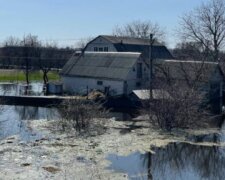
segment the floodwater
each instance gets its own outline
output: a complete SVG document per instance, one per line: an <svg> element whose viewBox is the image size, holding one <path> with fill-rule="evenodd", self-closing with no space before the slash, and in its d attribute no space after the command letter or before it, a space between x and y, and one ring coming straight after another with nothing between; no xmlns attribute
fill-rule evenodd
<svg viewBox="0 0 225 180"><path fill-rule="evenodd" d="M225 179L225 147L218 145L202 145L197 143L204 142L222 144L225 139L225 135L221 133L220 134L214 133L216 134L204 135L192 137L192 143L183 142L179 142L171 143L164 147L157 148L155 147L150 147L154 153L149 152L143 153L138 152L138 151L127 156L120 156L116 154L109 154L107 158L111 163L108 169L119 173L123 173L127 175L129 179L151 179L176 180L198 180L202 179L217 180L221 180Z"/></svg>
<svg viewBox="0 0 225 180"><path fill-rule="evenodd" d="M121 173L129 179L139 179L188 180L210 179L215 180L220 180L225 179L225 132L224 134L225 125L221 129L221 133L216 132L211 134L194 136L186 136L186 142L173 142L164 147L152 147L150 148L152 152L148 152L142 153L137 151L126 156L122 156L115 154L106 154L106 159L111 163L105 168L116 173ZM21 141L32 141L44 137L43 132L38 131L28 124L34 120L52 120L60 118L56 108L31 107L27 106L3 106L1 106L0 121L0 140L5 139L13 135L17 135ZM11 84L2 84L0 87L0 94L15 95L19 95L24 93L23 89L23 85ZM34 95L41 95L43 87L41 83L32 83L29 92ZM126 119L128 122L132 117L119 113L111 115L117 120ZM203 141L206 145L201 144Z"/></svg>
<svg viewBox="0 0 225 180"><path fill-rule="evenodd" d="M27 106L10 106L2 105L0 108L1 113L0 114L0 140L13 135L18 135L21 140L24 141L30 141L41 138L42 137L42 133L38 132L34 129L29 128L29 121L36 120L40 120L44 119L51 120L59 118L59 115L56 108L31 107ZM0 95L24 95L26 86L25 84L21 84L3 83L4 84L0 84ZM39 83L35 82L37 83L31 83L29 87L29 94L36 95L42 95L43 93L43 83Z"/></svg>
<svg viewBox="0 0 225 180"><path fill-rule="evenodd" d="M3 106L1 107L0 120L0 140L13 135L18 135L19 139L23 141L30 141L34 140L39 139L41 138L43 134L29 127L29 121L36 120L40 120L44 119L51 120L58 118L59 118L57 111L57 109L51 108L34 107L22 106Z"/></svg>
<svg viewBox="0 0 225 180"><path fill-rule="evenodd" d="M32 82L34 83L30 83L28 87L25 83L0 83L0 95L11 95L13 96L29 94L30 95L43 95L43 83L37 82Z"/></svg>
<svg viewBox="0 0 225 180"><path fill-rule="evenodd" d="M153 179L176 180L194 180L205 179L220 180L225 179L225 147L215 147L217 146L210 147L197 145L193 145L186 143L173 143L163 148L159 148L155 149L155 154L148 153L142 154L138 152L131 154L128 156L119 156L114 154L110 154L107 158L112 164L108 168L113 170L117 172L128 174L129 179Z"/></svg>

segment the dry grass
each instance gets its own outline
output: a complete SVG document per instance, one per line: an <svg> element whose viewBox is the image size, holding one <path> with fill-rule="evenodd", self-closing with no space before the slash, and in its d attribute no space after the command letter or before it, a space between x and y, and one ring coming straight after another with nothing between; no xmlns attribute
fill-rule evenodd
<svg viewBox="0 0 225 180"><path fill-rule="evenodd" d="M62 171L58 168L50 166L46 166L48 167L42 167L43 169L49 172L54 174L58 172L58 171Z"/></svg>

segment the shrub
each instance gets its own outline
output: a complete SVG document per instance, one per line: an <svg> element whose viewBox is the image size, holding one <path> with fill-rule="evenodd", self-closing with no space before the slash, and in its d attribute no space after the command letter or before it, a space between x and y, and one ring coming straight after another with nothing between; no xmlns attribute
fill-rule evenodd
<svg viewBox="0 0 225 180"><path fill-rule="evenodd" d="M93 101L76 98L71 98L67 100L65 100L61 103L59 107L59 111L61 116L61 119L58 124L60 129L63 131L75 131L80 133L85 132L83 133L95 132L100 133L103 129L104 131L105 117L107 116L107 112L102 106L102 105Z"/></svg>

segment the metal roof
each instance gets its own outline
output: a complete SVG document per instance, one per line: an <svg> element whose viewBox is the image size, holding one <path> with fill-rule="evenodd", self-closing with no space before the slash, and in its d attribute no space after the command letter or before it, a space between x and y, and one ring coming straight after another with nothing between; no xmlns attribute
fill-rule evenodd
<svg viewBox="0 0 225 180"><path fill-rule="evenodd" d="M150 44L149 39L138 38L130 37L115 36L105 35L100 35L88 43L84 49L84 52L87 46L98 38L101 37L112 43L118 52L139 52L143 54L143 57L148 58L149 56L149 48ZM156 41L153 43L152 50L152 57L155 59L173 59L173 56L165 46Z"/></svg>
<svg viewBox="0 0 225 180"><path fill-rule="evenodd" d="M145 58L149 58L149 45L145 45L123 44L114 44L115 48L120 52L141 52ZM173 57L166 47L164 46L153 46L152 49L152 58L155 59L173 59Z"/></svg>
<svg viewBox="0 0 225 180"><path fill-rule="evenodd" d="M148 45L150 44L150 40L149 39L139 38L131 37L117 36L103 35L99 35L102 37L114 44L121 43L126 44L141 45ZM156 41L155 43L154 41L154 46L159 46L157 45L161 46L161 44Z"/></svg>
<svg viewBox="0 0 225 180"><path fill-rule="evenodd" d="M218 63L214 62L200 61L192 61L174 60L165 60L155 65L155 71L156 69L155 75L156 77L165 78L165 76L169 76L166 78L169 78L179 80L186 80L193 81L197 80L203 82L209 82L213 77L216 71L220 71L218 72L223 76L221 69Z"/></svg>
<svg viewBox="0 0 225 180"><path fill-rule="evenodd" d="M153 89L152 91L153 99L172 99L172 98L167 91L166 91L162 89ZM150 99L150 91L147 89L144 89L140 90L133 90L132 92L141 100L146 100Z"/></svg>
<svg viewBox="0 0 225 180"><path fill-rule="evenodd" d="M135 64L139 58L141 54L140 53L120 52L86 52L77 58L78 57L72 57L67 63L62 70L60 74L63 76L87 77L92 78L102 78L107 79L122 80L126 80L128 74L131 69Z"/></svg>
<svg viewBox="0 0 225 180"><path fill-rule="evenodd" d="M149 57L149 48L150 44L149 39L137 38L130 37L112 36L105 35L101 35L99 36L104 38L113 44L114 44L114 46L118 52L139 52L143 53L144 57ZM152 50L152 57L155 59L173 59L173 57L167 48L163 45L156 41L156 42L153 43Z"/></svg>

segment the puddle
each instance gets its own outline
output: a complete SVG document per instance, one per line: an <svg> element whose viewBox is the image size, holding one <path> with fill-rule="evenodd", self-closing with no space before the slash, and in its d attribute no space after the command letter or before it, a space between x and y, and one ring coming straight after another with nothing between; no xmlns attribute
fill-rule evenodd
<svg viewBox="0 0 225 180"><path fill-rule="evenodd" d="M130 179L135 177L138 178L146 178L148 167L148 162L146 158L146 154L142 154L138 152L134 152L136 153L133 153L128 156L119 156L114 154L110 154L107 158L112 164L107 168L113 170L113 171L126 174Z"/></svg>
<svg viewBox="0 0 225 180"><path fill-rule="evenodd" d="M153 179L176 180L189 180L210 179L217 180L225 179L225 147L207 146L192 145L187 143L172 143L163 148L153 148L155 155L148 152L143 154L139 152L132 153L128 156L121 156L114 154L110 154L107 158L112 164L107 168L114 171L114 172L123 173L127 175L129 179Z"/></svg>

